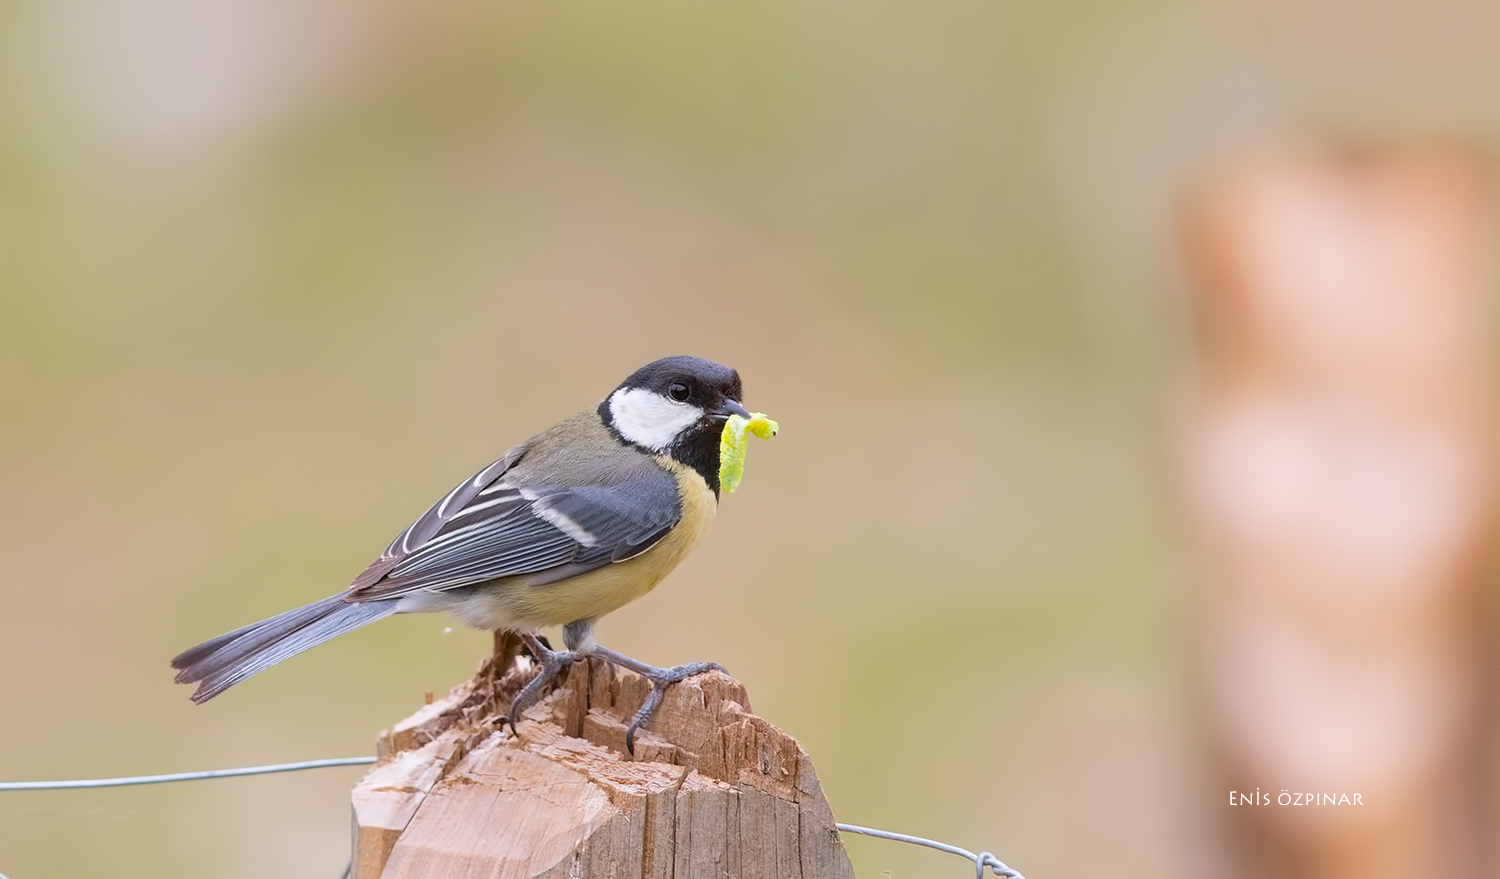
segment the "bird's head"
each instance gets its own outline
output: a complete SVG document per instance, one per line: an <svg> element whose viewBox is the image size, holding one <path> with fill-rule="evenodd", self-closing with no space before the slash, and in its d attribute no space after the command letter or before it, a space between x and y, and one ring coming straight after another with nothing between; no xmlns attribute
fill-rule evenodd
<svg viewBox="0 0 1500 879"><path fill-rule="evenodd" d="M743 393L741 379L735 370L705 359L688 356L672 356L655 361L635 371L611 393L599 407L600 416L622 440L652 453L673 455L698 442L706 442L715 450L725 422L732 413L750 417L741 400Z"/></svg>

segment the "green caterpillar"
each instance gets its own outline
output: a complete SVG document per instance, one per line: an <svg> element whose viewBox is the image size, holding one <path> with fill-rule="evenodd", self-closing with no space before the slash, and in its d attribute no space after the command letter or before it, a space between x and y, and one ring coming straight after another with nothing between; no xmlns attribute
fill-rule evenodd
<svg viewBox="0 0 1500 879"><path fill-rule="evenodd" d="M738 415L730 415L721 434L720 449L720 483L723 490L728 493L734 492L742 479L747 448L746 431L768 441L779 432L779 425L764 414L756 412L748 419Z"/></svg>

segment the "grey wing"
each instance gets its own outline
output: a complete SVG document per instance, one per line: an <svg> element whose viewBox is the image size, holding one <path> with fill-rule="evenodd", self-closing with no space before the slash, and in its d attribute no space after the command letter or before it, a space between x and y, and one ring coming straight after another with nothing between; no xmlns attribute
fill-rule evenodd
<svg viewBox="0 0 1500 879"><path fill-rule="evenodd" d="M493 493L493 484L525 454L526 446L522 444L457 486L400 533L376 561L370 564L350 585L350 590L358 591L374 585L406 557L431 539L482 493Z"/></svg>
<svg viewBox="0 0 1500 879"><path fill-rule="evenodd" d="M643 457L641 465L608 485L513 484L502 478L505 467L480 486L476 478L462 485L411 526L361 578L346 597L354 601L381 600L420 591L454 589L504 577L531 575L537 585L559 580L636 556L658 542L680 520L681 510L675 478Z"/></svg>

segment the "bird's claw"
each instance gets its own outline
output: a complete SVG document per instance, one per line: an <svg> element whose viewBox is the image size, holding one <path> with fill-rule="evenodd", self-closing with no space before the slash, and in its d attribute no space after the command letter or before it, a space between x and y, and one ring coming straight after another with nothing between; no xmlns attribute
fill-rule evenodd
<svg viewBox="0 0 1500 879"><path fill-rule="evenodd" d="M692 662L668 668L652 666L602 647L596 647L592 654L606 662L639 674L651 682L652 688L643 704L627 727L625 737L626 750L633 758L636 733L648 724L661 702L668 687L690 677L710 671L727 672L721 664L706 661ZM553 651L537 635L522 635L527 648L541 665L538 673L514 699L504 719L515 732L521 712L537 700L546 686L562 671L586 655L571 650Z"/></svg>
<svg viewBox="0 0 1500 879"><path fill-rule="evenodd" d="M565 669L580 658L574 651L554 651L548 648L533 636L528 636L525 643L540 664L539 672L513 699L504 719L510 726L513 733L517 732L521 712L532 705L539 697L544 689Z"/></svg>
<svg viewBox="0 0 1500 879"><path fill-rule="evenodd" d="M642 706L626 729L625 742L627 752L634 758L634 742L637 731L646 725L659 706L668 687L690 677L713 670L727 673L723 666L715 662L699 661L680 665L664 669L653 668L641 672L652 684L652 689Z"/></svg>

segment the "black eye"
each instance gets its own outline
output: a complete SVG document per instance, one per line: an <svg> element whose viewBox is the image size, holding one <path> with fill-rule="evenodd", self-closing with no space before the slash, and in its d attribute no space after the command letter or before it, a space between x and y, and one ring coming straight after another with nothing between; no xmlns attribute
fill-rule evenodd
<svg viewBox="0 0 1500 879"><path fill-rule="evenodd" d="M686 402L690 396L690 390L687 385L679 382L671 384L668 389L669 396L674 400L680 402Z"/></svg>

